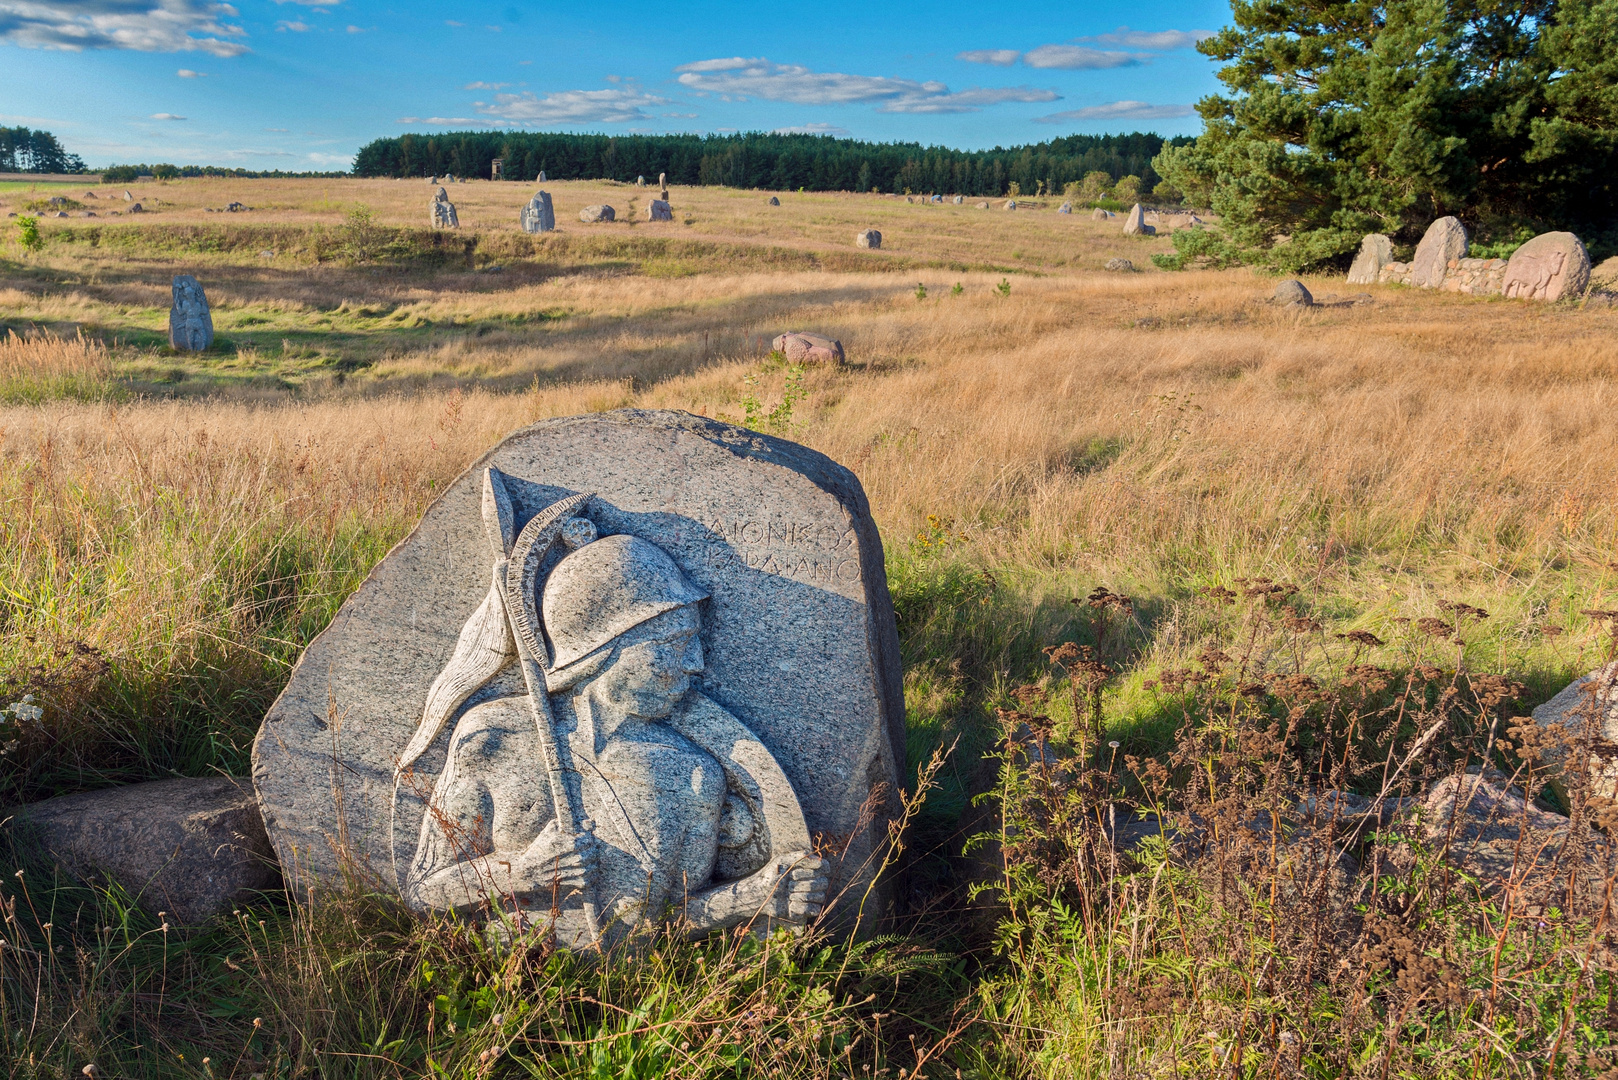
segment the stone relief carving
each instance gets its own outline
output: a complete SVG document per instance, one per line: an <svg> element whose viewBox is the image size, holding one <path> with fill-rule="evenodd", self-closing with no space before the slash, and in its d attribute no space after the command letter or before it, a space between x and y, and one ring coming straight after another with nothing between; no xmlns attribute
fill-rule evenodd
<svg viewBox="0 0 1618 1080"><path fill-rule="evenodd" d="M778 761L745 722L694 688L704 670L703 609L707 597L664 550L639 536L598 534L587 493L569 496L539 512L517 533L504 475L491 467L484 472L483 518L492 553L492 584L428 692L415 733L400 755L394 787L430 794L414 852L394 851L394 871L405 900L419 909L500 908L528 924L553 925L561 942L576 946L621 936L634 927L673 918L696 931L739 925L806 924L826 904L827 863L814 855L799 799ZM509 665L518 665L527 692L487 698L459 712ZM439 775L421 775L416 766L457 714Z"/></svg>
<svg viewBox="0 0 1618 1080"><path fill-rule="evenodd" d="M1503 290L1507 298L1544 299L1548 294L1552 283L1563 271L1567 253L1553 249L1537 255L1526 255L1514 260L1508 268Z"/></svg>

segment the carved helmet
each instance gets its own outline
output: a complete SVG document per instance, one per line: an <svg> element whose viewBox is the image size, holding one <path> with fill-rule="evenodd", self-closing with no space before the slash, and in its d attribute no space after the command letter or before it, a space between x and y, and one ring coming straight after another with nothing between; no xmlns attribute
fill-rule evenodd
<svg viewBox="0 0 1618 1080"><path fill-rule="evenodd" d="M542 591L541 616L554 650L553 668L561 670L594 653L624 633L662 613L706 599L708 595L692 583L665 551L645 540L631 535L611 535L583 544L562 559L551 572Z"/></svg>

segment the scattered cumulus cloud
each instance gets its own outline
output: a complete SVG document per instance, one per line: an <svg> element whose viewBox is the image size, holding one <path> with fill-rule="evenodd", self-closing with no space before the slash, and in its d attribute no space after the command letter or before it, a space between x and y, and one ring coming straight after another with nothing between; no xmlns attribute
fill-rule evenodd
<svg viewBox="0 0 1618 1080"><path fill-rule="evenodd" d="M542 96L529 92L496 94L492 103L474 102L478 111L499 121L518 124L563 124L618 123L650 119L643 110L648 107L671 104L670 100L634 89L613 88L593 91L576 90L548 93Z"/></svg>
<svg viewBox="0 0 1618 1080"><path fill-rule="evenodd" d="M1190 104L1169 104L1155 105L1140 101L1122 100L1034 118L1038 123L1064 123L1078 121L1119 120L1149 120L1177 118L1193 115L1195 111Z"/></svg>
<svg viewBox="0 0 1618 1080"><path fill-rule="evenodd" d="M453 124L462 125L469 124L487 126L489 122L474 118L458 117L422 117L409 116L399 118L397 122L402 125L448 125Z"/></svg>
<svg viewBox="0 0 1618 1080"><path fill-rule="evenodd" d="M183 121L187 119L185 116L164 112L151 114L150 118L154 120L167 121Z"/></svg>
<svg viewBox="0 0 1618 1080"><path fill-rule="evenodd" d="M310 25L300 20L290 21L277 21L276 28L278 32L289 32L304 33L311 29Z"/></svg>
<svg viewBox="0 0 1618 1080"><path fill-rule="evenodd" d="M503 89L511 85L510 83L502 83L479 81L474 81L461 88L465 90L484 90L495 91Z"/></svg>
<svg viewBox="0 0 1618 1080"><path fill-rule="evenodd" d="M337 6L342 0L273 0L277 5L289 3L314 8L326 8Z"/></svg>
<svg viewBox="0 0 1618 1080"><path fill-rule="evenodd" d="M457 28L464 27L466 24L462 22L454 20L445 20L445 25Z"/></svg>
<svg viewBox="0 0 1618 1080"><path fill-rule="evenodd" d="M824 122L819 122L774 129L773 134L797 134L826 135L844 137L851 135L849 130L840 126Z"/></svg>
<svg viewBox="0 0 1618 1080"><path fill-rule="evenodd" d="M1211 30L1192 30L1136 31L1122 25L1113 33L1074 39L1078 41L1125 48L1166 51L1195 47L1198 42L1215 35Z"/></svg>
<svg viewBox="0 0 1618 1080"><path fill-rule="evenodd" d="M957 59L973 63L1001 66L1012 66L1020 59L1022 53L1018 50L1004 49L986 49L962 52L957 55Z"/></svg>
<svg viewBox="0 0 1618 1080"><path fill-rule="evenodd" d="M239 14L230 4L195 0L0 0L0 42L35 48L75 51L87 49L119 49L148 52L200 51L219 57L233 57L248 51L245 45L234 39L246 36L243 28L223 21Z"/></svg>
<svg viewBox="0 0 1618 1080"><path fill-rule="evenodd" d="M194 70L182 68L176 72L177 76L181 78L191 79L208 77L208 73L199 72Z"/></svg>
<svg viewBox="0 0 1618 1080"><path fill-rule="evenodd" d="M346 26L346 32L350 34L358 34L367 32L367 29L359 26L350 24Z"/></svg>
<svg viewBox="0 0 1618 1080"><path fill-rule="evenodd" d="M692 91L715 94L726 100L757 98L806 105L880 104L879 111L893 113L950 113L976 111L986 105L1014 102L1046 102L1060 98L1054 91L1024 86L1005 88L974 88L952 93L945 83L814 71L800 65L775 64L764 58L733 57L700 61L676 67L679 83Z"/></svg>
<svg viewBox="0 0 1618 1080"><path fill-rule="evenodd" d="M1085 46L1052 44L1040 46L1025 53L1022 59L1026 66L1043 69L1090 70L1109 69L1140 65L1145 58L1133 53L1096 49Z"/></svg>
<svg viewBox="0 0 1618 1080"><path fill-rule="evenodd" d="M693 113L673 112L664 112L659 115L668 118L676 118L687 119L696 118L699 114L692 112Z"/></svg>

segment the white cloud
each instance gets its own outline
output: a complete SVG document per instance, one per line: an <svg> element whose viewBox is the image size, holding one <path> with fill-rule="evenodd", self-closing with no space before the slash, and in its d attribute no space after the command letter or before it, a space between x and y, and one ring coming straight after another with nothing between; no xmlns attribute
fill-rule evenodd
<svg viewBox="0 0 1618 1080"><path fill-rule="evenodd" d="M1035 118L1036 122L1044 123L1128 119L1169 119L1193 115L1195 111L1190 104L1171 104L1155 105L1138 101L1123 100L1058 113Z"/></svg>
<svg viewBox="0 0 1618 1080"><path fill-rule="evenodd" d="M191 79L208 77L208 74L189 69L181 68L176 73L178 77L183 78Z"/></svg>
<svg viewBox="0 0 1618 1080"><path fill-rule="evenodd" d="M121 49L149 52L199 51L222 57L236 56L248 51L243 43L222 39L245 37L244 29L221 21L239 15L234 6L203 0L0 0L0 41L33 48L79 51L86 49Z"/></svg>
<svg viewBox="0 0 1618 1080"><path fill-rule="evenodd" d="M277 31L284 32L290 31L300 33L306 32L312 29L310 25L299 20L293 21L284 21L277 21L276 27Z"/></svg>
<svg viewBox="0 0 1618 1080"><path fill-rule="evenodd" d="M340 0L273 0L277 4L293 3L298 5L319 8L324 8L334 6L342 2Z"/></svg>
<svg viewBox="0 0 1618 1080"><path fill-rule="evenodd" d="M289 133L290 129L282 128L268 128L263 130L267 132L280 133Z"/></svg>
<svg viewBox="0 0 1618 1080"><path fill-rule="evenodd" d="M843 127L824 122L816 122L807 124L774 129L773 134L797 134L826 135L844 137L851 135L850 131Z"/></svg>
<svg viewBox="0 0 1618 1080"><path fill-rule="evenodd" d="M1171 30L1153 32L1132 30L1126 26L1121 26L1113 33L1079 38L1075 40L1119 47L1160 51L1191 48L1204 39L1214 36L1213 32L1205 30L1193 30L1189 31Z"/></svg>
<svg viewBox="0 0 1618 1080"><path fill-rule="evenodd" d="M474 81L461 88L465 90L499 90L511 85L510 83L494 83L482 81Z"/></svg>
<svg viewBox="0 0 1618 1080"><path fill-rule="evenodd" d="M307 160L315 164L328 165L341 165L345 167L351 167L353 162L353 154L335 154L312 152L306 155Z"/></svg>
<svg viewBox="0 0 1618 1080"><path fill-rule="evenodd" d="M466 26L466 24L462 22L454 20L445 20L445 25L458 28Z"/></svg>
<svg viewBox="0 0 1618 1080"><path fill-rule="evenodd" d="M358 34L367 32L367 28L363 28L356 25L351 24L346 26L346 32L350 34Z"/></svg>
<svg viewBox="0 0 1618 1080"><path fill-rule="evenodd" d="M577 90L548 93L541 97L529 92L518 94L496 94L493 103L474 102L479 112L512 124L565 124L616 123L649 119L643 108L671 103L666 99L632 89L605 89L592 91Z"/></svg>
<svg viewBox="0 0 1618 1080"><path fill-rule="evenodd" d="M1040 46L1025 53L1022 59L1027 66L1044 69L1087 70L1108 69L1139 65L1143 58L1135 54L1124 52L1099 50L1083 46L1050 44Z"/></svg>
<svg viewBox="0 0 1618 1080"><path fill-rule="evenodd" d="M473 118L431 117L400 117L397 122L406 125L434 125L469 124L483 126L488 126L489 122Z"/></svg>
<svg viewBox="0 0 1618 1080"><path fill-rule="evenodd" d="M673 112L662 112L661 116L668 118L696 118L699 114L692 112L693 113Z"/></svg>
<svg viewBox="0 0 1618 1080"><path fill-rule="evenodd" d="M973 63L985 64L999 66L1009 66L1015 64L1021 57L1020 51L1008 49L985 49L968 51L957 54L957 59Z"/></svg>
<svg viewBox="0 0 1618 1080"><path fill-rule="evenodd" d="M943 82L816 72L800 65L777 65L763 58L732 58L701 61L676 67L679 83L693 91L716 94L725 100L754 98L808 105L881 103L880 111L894 113L943 113L976 111L985 105L1013 102L1045 102L1060 98L1054 91L1026 87L1000 88L973 88L953 94Z"/></svg>
<svg viewBox="0 0 1618 1080"><path fill-rule="evenodd" d="M152 114L150 118L155 120L170 121L183 121L188 119L184 116L164 112Z"/></svg>

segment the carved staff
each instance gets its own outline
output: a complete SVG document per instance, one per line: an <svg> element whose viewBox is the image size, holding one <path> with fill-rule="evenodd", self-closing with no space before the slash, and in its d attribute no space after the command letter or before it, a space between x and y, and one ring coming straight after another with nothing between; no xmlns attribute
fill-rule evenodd
<svg viewBox="0 0 1618 1080"><path fill-rule="evenodd" d="M504 608L516 647L546 765L559 834L571 838L588 831L589 820L575 809L572 785L568 784L551 708L545 667L546 649L537 632L540 621L535 599L543 562L567 521L590 500L590 494L575 495L556 502L533 517L513 543L511 539L513 516L510 500L498 469L486 469L483 509L490 540L509 556L496 570L495 580L499 584L504 567ZM591 940L599 940L600 932L594 893L586 883L582 907Z"/></svg>

